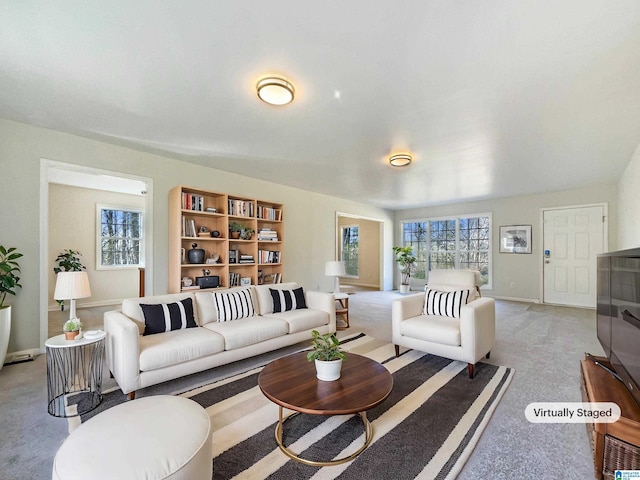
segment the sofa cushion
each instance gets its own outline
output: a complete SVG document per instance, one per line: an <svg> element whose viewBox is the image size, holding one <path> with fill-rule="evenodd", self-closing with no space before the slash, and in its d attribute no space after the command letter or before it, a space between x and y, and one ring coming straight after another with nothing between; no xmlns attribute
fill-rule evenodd
<svg viewBox="0 0 640 480"><path fill-rule="evenodd" d="M140 370L147 371L163 368L207 356L224 351L224 338L216 333L201 327L183 329L155 335L140 336Z"/></svg>
<svg viewBox="0 0 640 480"><path fill-rule="evenodd" d="M265 315L273 313L273 299L270 292L270 289L286 289L293 290L299 286L294 282L288 282L288 283L261 285L255 286L255 291L258 310L258 315Z"/></svg>
<svg viewBox="0 0 640 480"><path fill-rule="evenodd" d="M186 298L194 298L193 293L188 293L172 294L160 295L148 297L142 297L126 299L122 302L122 313L134 321L137 325L141 335L144 333L145 325L144 315L140 306L140 304L155 304L170 303L182 300ZM195 308L194 310L194 319L198 325L198 315Z"/></svg>
<svg viewBox="0 0 640 480"><path fill-rule="evenodd" d="M213 293L217 314L217 322L223 322L250 317L255 315L252 293L252 289L244 289L232 292L215 292Z"/></svg>
<svg viewBox="0 0 640 480"><path fill-rule="evenodd" d="M195 293L195 301L197 314L199 321L199 325L204 325L210 322L217 322L218 320L217 311L213 293L216 292L204 291L199 291ZM247 289L247 287L234 287L221 290L225 293L231 293ZM258 314L255 291L253 293L253 302L254 312Z"/></svg>
<svg viewBox="0 0 640 480"><path fill-rule="evenodd" d="M145 329L143 335L148 335L162 333L175 330L197 327L194 319L193 302L193 298L186 298L182 301L166 304L140 304L145 320Z"/></svg>
<svg viewBox="0 0 640 480"><path fill-rule="evenodd" d="M299 309L285 312L276 313L264 316L263 318L274 318L286 321L289 325L288 333L292 334L298 332L320 327L329 324L329 313L320 310L310 309Z"/></svg>
<svg viewBox="0 0 640 480"><path fill-rule="evenodd" d="M401 335L413 338L445 345L457 346L461 346L461 337L458 319L449 317L430 315L421 315L419 316L410 318L400 322L400 331Z"/></svg>
<svg viewBox="0 0 640 480"><path fill-rule="evenodd" d="M434 315L445 316L455 318L460 318L461 305L466 305L470 294L470 290L461 290L445 292L439 291L426 287L425 292L425 302L423 312L426 315Z"/></svg>
<svg viewBox="0 0 640 480"><path fill-rule="evenodd" d="M277 318L267 318L259 316L254 316L230 322L213 322L206 324L203 328L210 330L224 337L225 346L225 350L230 350L258 343L273 338L285 335L289 332L288 322Z"/></svg>
<svg viewBox="0 0 640 480"><path fill-rule="evenodd" d="M293 290L285 289L275 289L271 288L269 289L273 303L273 313L281 312L299 309L306 309L307 307L302 286Z"/></svg>

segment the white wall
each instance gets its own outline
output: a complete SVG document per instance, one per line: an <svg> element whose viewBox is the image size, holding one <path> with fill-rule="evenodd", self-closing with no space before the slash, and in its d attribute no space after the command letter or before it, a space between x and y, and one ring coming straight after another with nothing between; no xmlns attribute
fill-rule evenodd
<svg viewBox="0 0 640 480"><path fill-rule="evenodd" d="M2 175L0 196L0 245L15 246L25 255L22 259L22 288L15 299L11 299L13 318L9 352L41 347L46 339L40 337L40 313L47 305L40 305L39 278L40 273L39 240L41 227L39 223L40 159L45 159L82 165L100 169L152 178L154 191L153 222L154 293L167 292L168 212L168 191L179 184L282 203L285 207L284 279L296 281L307 288L314 288L319 284L326 290L332 289L332 280L324 275L324 262L335 257L335 217L337 211L384 220L384 250L390 252L392 243L393 214L389 211L355 202L322 195L183 162L170 158L109 144L86 138L0 119L0 164ZM385 255L385 268L392 268L391 253ZM44 269L51 268L47 257ZM390 280L386 288L392 287Z"/></svg>
<svg viewBox="0 0 640 480"><path fill-rule="evenodd" d="M539 301L540 295L542 251L541 238L541 208L572 206L596 203L607 203L609 215L609 250L614 249L617 241L617 185L601 185L578 190L512 197L487 201L481 201L399 211L395 213L396 225L396 235L395 244L400 245L401 239L399 226L401 221L445 216L484 213L492 212L492 269L493 281L492 290L487 290L486 295L520 300ZM532 254L499 254L498 246L499 225L532 225ZM516 287L510 287L513 282Z"/></svg>
<svg viewBox="0 0 640 480"><path fill-rule="evenodd" d="M57 265L55 260L62 251L69 249L79 251L82 255L80 259L89 277L92 293L91 297L77 300L77 306L106 305L118 303L123 299L137 296L139 292L139 269L96 270L96 204L105 204L133 208L144 209L145 200L143 196L133 195L54 184L49 184L49 256L50 262L48 303L50 308L58 308L53 296L55 285L55 275L52 268Z"/></svg>
<svg viewBox="0 0 640 480"><path fill-rule="evenodd" d="M623 214L624 218L619 222L618 229L618 244L617 249L626 249L640 247L640 145L639 145L626 168L619 182L618 189L618 203Z"/></svg>

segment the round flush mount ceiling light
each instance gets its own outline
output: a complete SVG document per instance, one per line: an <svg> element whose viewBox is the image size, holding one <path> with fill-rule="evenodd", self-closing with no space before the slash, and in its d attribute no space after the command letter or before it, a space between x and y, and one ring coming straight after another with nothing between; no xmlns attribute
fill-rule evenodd
<svg viewBox="0 0 640 480"><path fill-rule="evenodd" d="M286 80L278 77L267 77L259 81L256 86L258 97L266 103L273 105L285 105L291 103L294 98L295 90L292 84Z"/></svg>
<svg viewBox="0 0 640 480"><path fill-rule="evenodd" d="M408 166L412 161L412 156L403 152L402 154L396 154L389 157L389 165L396 167L401 167Z"/></svg>

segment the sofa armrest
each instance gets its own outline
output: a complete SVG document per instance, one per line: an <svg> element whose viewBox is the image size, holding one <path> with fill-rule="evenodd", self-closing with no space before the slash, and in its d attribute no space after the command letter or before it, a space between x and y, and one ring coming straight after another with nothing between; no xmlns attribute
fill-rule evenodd
<svg viewBox="0 0 640 480"><path fill-rule="evenodd" d="M321 292L319 291L307 290L305 293L305 298L307 306L310 309L320 310L329 314L329 323L330 331L336 333L335 300L334 293Z"/></svg>
<svg viewBox="0 0 640 480"><path fill-rule="evenodd" d="M424 293L416 293L397 298L392 301L392 332L400 332L400 324L403 320L420 315L423 311L425 295Z"/></svg>
<svg viewBox="0 0 640 480"><path fill-rule="evenodd" d="M495 343L495 299L484 297L475 300L461 307L460 329L461 337L461 344L464 349L472 349L474 358L480 358L492 349Z"/></svg>
<svg viewBox="0 0 640 480"><path fill-rule="evenodd" d="M136 323L120 311L109 311L104 313L104 327L106 334L106 355L108 367L125 395L138 389L140 367L139 363L140 347L139 330Z"/></svg>

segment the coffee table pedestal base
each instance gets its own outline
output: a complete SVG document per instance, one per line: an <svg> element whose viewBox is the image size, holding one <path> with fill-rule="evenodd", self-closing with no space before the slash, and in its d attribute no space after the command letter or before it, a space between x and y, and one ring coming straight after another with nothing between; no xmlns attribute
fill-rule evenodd
<svg viewBox="0 0 640 480"><path fill-rule="evenodd" d="M294 412L286 417L283 416L283 407L279 405L279 420L276 426L275 433L275 437L278 445L281 451L290 458L301 463L312 466L329 466L338 465L355 459L360 453L366 449L371 442L373 434L373 428L366 416L366 412L360 412L357 414L361 417L365 430L365 440L363 445L351 455L333 460L327 461L315 461L302 458L284 445L282 439L284 422L291 418L300 414L300 412Z"/></svg>

